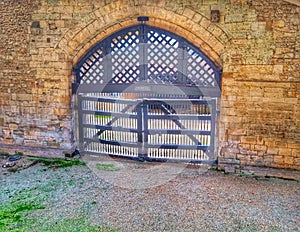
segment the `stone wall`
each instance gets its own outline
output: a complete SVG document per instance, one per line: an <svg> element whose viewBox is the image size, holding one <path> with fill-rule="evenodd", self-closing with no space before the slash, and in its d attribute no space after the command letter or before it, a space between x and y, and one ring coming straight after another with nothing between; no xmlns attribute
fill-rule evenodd
<svg viewBox="0 0 300 232"><path fill-rule="evenodd" d="M87 0L1 0L0 5L1 40L0 49L0 143L49 147L70 148L74 140L72 132L72 112L71 97L72 68L76 63L96 42L125 27L137 24L136 16L145 15L150 17L149 24L171 31L186 38L198 47L223 69L218 142L220 167L228 171L238 171L248 166L261 166L300 169L300 36L300 6L281 0L226 0L203 0L199 1L189 0L101 0L97 1ZM210 20L211 10L220 10L220 22L215 23Z"/></svg>
<svg viewBox="0 0 300 232"><path fill-rule="evenodd" d="M227 169L233 171L249 165L300 169L300 151L300 51L300 33L299 28L300 8L283 1L248 1L247 4L233 4L227 9L225 17L225 24L232 34L232 40L223 53L223 86L221 120L220 164Z"/></svg>

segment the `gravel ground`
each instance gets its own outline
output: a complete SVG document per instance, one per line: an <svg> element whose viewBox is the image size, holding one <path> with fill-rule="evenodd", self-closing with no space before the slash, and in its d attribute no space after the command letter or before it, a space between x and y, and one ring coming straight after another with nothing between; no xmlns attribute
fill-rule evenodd
<svg viewBox="0 0 300 232"><path fill-rule="evenodd" d="M40 164L34 165L16 172L0 172L0 179L1 188L0 197L0 207L6 207L14 199L23 197L41 203L44 207L31 213L30 217L35 218L29 227L23 229L21 225L13 225L27 231L55 231L83 231L82 227L95 226L105 226L105 228L114 228L118 231L300 231L300 182L273 178L255 178L246 176L228 175L215 171L198 168L187 168L179 165L139 163L128 161L118 161L94 159L86 159L88 166L75 166L63 168L49 168ZM112 170L101 170L96 168L98 164L110 164L114 164ZM77 224L77 230L69 230L65 227L74 228Z"/></svg>

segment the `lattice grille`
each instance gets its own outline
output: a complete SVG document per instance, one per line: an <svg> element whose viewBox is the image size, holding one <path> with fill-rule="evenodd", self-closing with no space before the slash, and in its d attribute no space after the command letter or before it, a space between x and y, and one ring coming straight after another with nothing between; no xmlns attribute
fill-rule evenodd
<svg viewBox="0 0 300 232"><path fill-rule="evenodd" d="M151 83L162 84L179 84L189 86L196 86L219 89L220 81L220 70L198 49L183 38L169 32L143 24L128 28L110 36L97 44L79 63L75 68L77 77L77 83L82 84L105 84L109 83L118 84L125 84L134 83L142 80L146 80ZM93 86L94 90L97 87Z"/></svg>
<svg viewBox="0 0 300 232"><path fill-rule="evenodd" d="M83 83L90 84L103 83L104 74L103 57L103 50L99 49L93 53L90 57L86 59L85 63L80 67L80 71L79 73L81 80L81 84Z"/></svg>
<svg viewBox="0 0 300 232"><path fill-rule="evenodd" d="M187 57L188 55L187 62L187 77L191 80L198 86L211 87L216 87L217 85L216 81L215 80L215 74L213 69L201 55L193 49L189 47L187 47Z"/></svg>
<svg viewBox="0 0 300 232"><path fill-rule="evenodd" d="M111 40L112 56L112 76L111 83L116 83L120 84L125 83L131 83L135 82L139 80L139 72L140 74L139 65L139 30L130 31L123 35L119 35L115 37Z"/></svg>
<svg viewBox="0 0 300 232"><path fill-rule="evenodd" d="M158 83L171 83L175 82L177 78L178 64L178 52L177 50L179 42L174 38L168 35L151 30L147 35L147 40L149 45L148 48L148 55L147 59L148 63L148 75L147 79L151 82Z"/></svg>

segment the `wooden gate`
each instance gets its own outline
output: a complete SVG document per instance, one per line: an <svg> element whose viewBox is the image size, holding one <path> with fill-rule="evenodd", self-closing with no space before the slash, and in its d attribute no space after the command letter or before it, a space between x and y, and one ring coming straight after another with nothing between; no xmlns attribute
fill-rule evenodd
<svg viewBox="0 0 300 232"><path fill-rule="evenodd" d="M79 113L80 143L83 144L82 149L85 153L98 154L103 154L145 160L199 162L206 162L211 163L215 161L214 150L214 144L216 108L215 100L185 99L124 99L124 94L116 95L112 97L107 94L101 94L97 96L78 94L79 104Z"/></svg>
<svg viewBox="0 0 300 232"><path fill-rule="evenodd" d="M126 28L106 38L95 45L86 55L82 57L73 70L76 75L76 81L73 85L73 92L77 98L78 128L78 140L81 151L88 153L105 154L143 159L160 160L177 160L212 161L216 145L215 138L217 111L217 100L220 96L221 70L200 50L184 38L167 31L143 24Z"/></svg>

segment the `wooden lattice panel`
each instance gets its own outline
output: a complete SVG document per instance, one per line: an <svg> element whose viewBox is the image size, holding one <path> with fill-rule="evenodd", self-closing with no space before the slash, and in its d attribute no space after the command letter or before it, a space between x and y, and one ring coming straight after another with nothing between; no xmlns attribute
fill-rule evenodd
<svg viewBox="0 0 300 232"><path fill-rule="evenodd" d="M106 38L95 45L78 63L74 69L76 73L77 81L77 85L81 85L81 91L88 92L90 87L93 92L101 89L108 84L115 91L123 92L123 90L120 86L139 82L162 85L176 85L190 87L200 87L203 96L220 96L220 76L221 72L209 58L196 47L185 39L170 32L143 24L131 27L126 28ZM112 87L115 83L119 91Z"/></svg>
<svg viewBox="0 0 300 232"><path fill-rule="evenodd" d="M109 83L116 83L120 84L125 83L131 83L135 82L139 80L139 40L139 30L132 30L134 31L129 31L125 34L116 36L112 38L111 43L112 68L112 77Z"/></svg>

